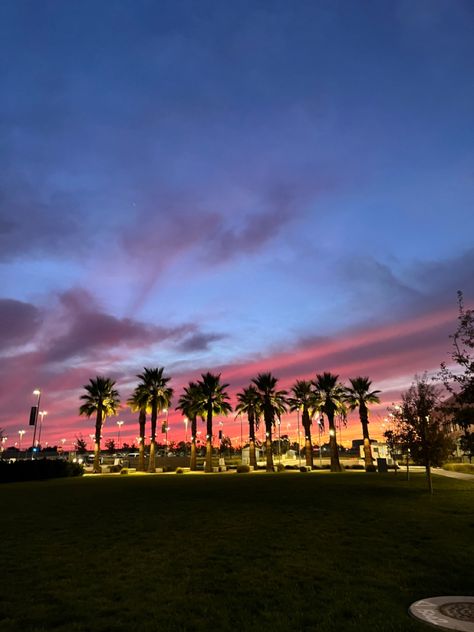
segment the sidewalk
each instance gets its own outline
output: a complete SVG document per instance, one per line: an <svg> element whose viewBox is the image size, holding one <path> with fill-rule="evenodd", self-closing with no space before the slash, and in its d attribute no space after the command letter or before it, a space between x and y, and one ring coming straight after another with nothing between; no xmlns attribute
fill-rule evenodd
<svg viewBox="0 0 474 632"><path fill-rule="evenodd" d="M432 473L438 475L457 479L474 481L474 475L463 473L445 470L441 468L432 468Z"/></svg>

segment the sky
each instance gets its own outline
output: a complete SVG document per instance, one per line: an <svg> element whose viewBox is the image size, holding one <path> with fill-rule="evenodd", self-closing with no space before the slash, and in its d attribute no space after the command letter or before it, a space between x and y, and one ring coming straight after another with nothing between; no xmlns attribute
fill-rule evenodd
<svg viewBox="0 0 474 632"><path fill-rule="evenodd" d="M474 6L470 0L332 0L268 1L112 0L108 2L57 0L1 0L0 15L0 423L12 446L25 428L24 446L33 440L28 418L36 387L42 390L41 408L47 410L41 442L72 444L76 435L93 433L93 421L78 416L79 398L88 379L102 374L116 380L123 404L118 416L107 420L103 437L117 438L117 420L123 420L122 439L133 441L139 425L125 404L143 367L164 366L178 397L184 384L209 370L220 373L232 396L260 372L272 371L283 388L327 370L338 374L341 380L367 375L382 392L382 404L372 411L370 432L379 437L387 408L419 373L435 373L442 361L449 360L450 339L457 325L457 290L463 290L467 307L474 304L474 122ZM170 410L170 441L184 437L183 417ZM224 433L240 444L240 422L232 417L223 420ZM360 436L360 424L353 417L342 431L343 444ZM296 418L285 415L281 424L295 437Z"/></svg>

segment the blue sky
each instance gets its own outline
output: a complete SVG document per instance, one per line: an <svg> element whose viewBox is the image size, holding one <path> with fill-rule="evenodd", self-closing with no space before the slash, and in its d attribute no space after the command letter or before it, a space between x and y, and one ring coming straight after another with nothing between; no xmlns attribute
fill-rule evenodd
<svg viewBox="0 0 474 632"><path fill-rule="evenodd" d="M142 366L167 366L177 388L203 370L216 369L232 376L233 366L246 368L233 385L237 389L252 377L256 366L279 372L272 359L284 352L297 358L302 349L336 340L348 340L345 362L329 354L284 371L286 387L297 377L310 377L320 370L356 370L349 348L363 332L376 331L393 341L382 357L395 353L389 367L380 367L380 348L367 349L359 371L386 386L389 398L417 372L436 368L449 350L448 335L456 326L456 290L463 290L468 304L473 304L474 82L474 8L469 1L285 2L26 2L17 0L0 4L0 264L1 374L0 427L19 429L37 385L49 393L51 441L64 429L83 428L77 420L77 399L88 376L106 372L117 379L125 400ZM400 340L388 333L421 318L433 324L407 344L417 355L398 358Z"/></svg>

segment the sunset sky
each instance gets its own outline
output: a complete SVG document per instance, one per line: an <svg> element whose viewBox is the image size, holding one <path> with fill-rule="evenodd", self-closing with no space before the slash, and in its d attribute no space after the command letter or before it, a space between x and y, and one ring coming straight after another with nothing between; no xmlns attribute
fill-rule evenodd
<svg viewBox="0 0 474 632"><path fill-rule="evenodd" d="M383 405L373 411L370 429L376 437L388 403L395 401L417 373L435 372L448 356L457 316L456 290L463 290L467 307L474 304L474 4L469 0L260 1L118 0L95 2L3 0L0 7L0 423L12 445L25 428L24 446L32 444L28 417L35 387L43 391L41 407L48 411L42 437L51 444L93 432L93 421L78 417L79 397L88 378L103 374L115 378L124 404L144 366L164 366L176 391L206 370L220 372L234 394L259 372L272 371L285 387L323 371L337 372L342 379L367 374L383 393ZM116 420L123 419L122 437L130 442L137 434L137 422L125 406L117 417L107 420L104 437L117 436ZM170 440L183 439L183 418L172 412ZM345 444L361 434L355 419L342 434ZM240 424L225 420L224 431L239 443Z"/></svg>

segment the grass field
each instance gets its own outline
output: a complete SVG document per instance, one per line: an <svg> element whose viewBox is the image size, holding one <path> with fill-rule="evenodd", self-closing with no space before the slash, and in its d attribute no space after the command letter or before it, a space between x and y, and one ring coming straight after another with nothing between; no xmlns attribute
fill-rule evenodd
<svg viewBox="0 0 474 632"><path fill-rule="evenodd" d="M438 595L474 594L474 483L435 477L435 496L426 495L424 476L414 474L409 484L402 475L355 473L333 474L318 472L305 474L297 473L272 474L175 475L94 477L1 485L1 540L0 632L65 631L71 632L232 631L421 631L430 629L407 617L408 605L419 598Z"/></svg>

